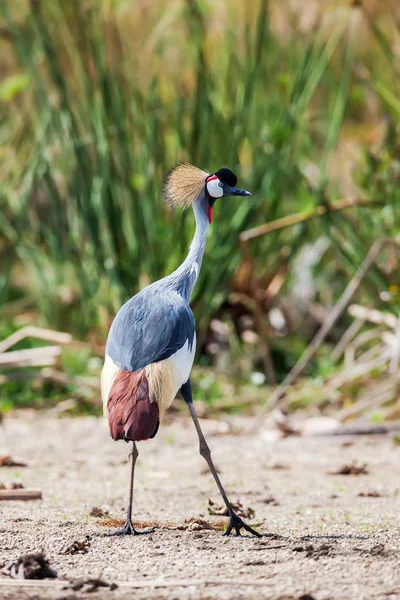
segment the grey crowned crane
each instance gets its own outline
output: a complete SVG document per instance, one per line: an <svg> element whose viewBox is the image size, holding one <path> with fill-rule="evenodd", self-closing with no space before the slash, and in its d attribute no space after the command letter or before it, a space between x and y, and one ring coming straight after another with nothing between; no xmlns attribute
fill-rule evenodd
<svg viewBox="0 0 400 600"><path fill-rule="evenodd" d="M183 208L193 205L196 223L196 230L187 257L178 269L168 276L146 287L122 306L111 325L106 346L105 361L101 377L101 388L104 411L107 417L111 435L114 440L132 441L132 456L129 500L126 523L111 535L150 533L154 529L136 530L132 522L132 501L135 464L138 456L136 442L153 438L156 434L164 412L170 406L179 390L188 407L198 435L200 453L207 462L228 510L230 520L224 535L229 535L233 529L238 536L242 528L256 536L261 536L243 521L233 510L214 466L209 448L202 431L193 406L191 382L189 377L194 358L196 343L195 320L189 305L190 297L199 274L215 200L227 196L250 196L250 193L236 187L237 178L231 170L222 168L212 175L189 164L185 163L177 166L169 173L164 188L164 198L170 204Z"/></svg>

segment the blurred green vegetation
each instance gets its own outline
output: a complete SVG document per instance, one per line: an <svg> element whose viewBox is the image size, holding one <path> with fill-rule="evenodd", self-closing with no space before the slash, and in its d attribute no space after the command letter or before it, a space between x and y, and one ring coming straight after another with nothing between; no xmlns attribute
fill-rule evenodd
<svg viewBox="0 0 400 600"><path fill-rule="evenodd" d="M162 178L174 162L187 160L212 172L225 164L237 172L240 185L254 193L250 201L232 199L218 203L202 270L192 301L202 341L212 320L226 306L245 262L238 242L241 231L289 214L327 207L325 215L253 240L250 247L255 258L243 293L256 281L270 281L284 264L286 277L278 295L283 296L290 290L293 265L306 245L325 235L330 243L312 273L320 282L315 300L328 307L333 304L358 268L374 239L398 234L400 223L400 131L399 72L395 44L400 34L399 22L384 6L376 17L354 2L331 8L306 29L283 2L253 2L190 0L151 3L103 0L21 0L0 3L0 212L0 301L10 315L31 311L37 323L72 333L79 339L102 343L115 312L133 293L177 267L187 252L194 226L192 215L175 213L161 203ZM372 269L359 295L365 302L399 311L398 262L389 270L383 265ZM276 357L286 355L281 374L298 358L309 339L300 336L286 345L274 340ZM337 199L355 195L371 205L335 212L328 209ZM324 352L319 363L311 367L311 373L332 369Z"/></svg>

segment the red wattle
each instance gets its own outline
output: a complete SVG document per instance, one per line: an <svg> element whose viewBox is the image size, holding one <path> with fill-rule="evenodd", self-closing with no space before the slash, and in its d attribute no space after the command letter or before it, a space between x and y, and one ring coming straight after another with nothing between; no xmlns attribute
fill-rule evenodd
<svg viewBox="0 0 400 600"><path fill-rule="evenodd" d="M212 220L212 215L213 209L210 205L209 207L208 205L207 210L209 223L211 224Z"/></svg>

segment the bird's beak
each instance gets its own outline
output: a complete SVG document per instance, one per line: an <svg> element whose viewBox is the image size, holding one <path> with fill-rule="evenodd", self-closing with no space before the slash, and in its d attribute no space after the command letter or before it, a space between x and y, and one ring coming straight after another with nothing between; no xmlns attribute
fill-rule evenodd
<svg viewBox="0 0 400 600"><path fill-rule="evenodd" d="M224 194L222 195L227 196L251 196L251 193L245 190L240 189L236 187L232 187L228 185L225 184L223 187Z"/></svg>

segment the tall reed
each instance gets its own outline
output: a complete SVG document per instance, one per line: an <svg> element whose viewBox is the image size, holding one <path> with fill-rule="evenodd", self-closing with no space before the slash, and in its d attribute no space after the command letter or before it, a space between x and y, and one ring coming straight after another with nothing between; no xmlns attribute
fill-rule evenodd
<svg viewBox="0 0 400 600"><path fill-rule="evenodd" d="M31 0L29 11L22 16L2 2L0 12L8 37L2 44L10 50L23 78L7 100L7 115L0 120L0 132L15 156L0 194L2 213L0 232L13 266L16 260L29 275L25 286L49 324L64 329L73 329L83 336L97 327L106 328L119 305L144 285L168 273L183 259L193 232L192 215L173 213L162 204L160 191L164 174L178 160L188 160L211 171L225 165L238 172L240 185L252 191L251 199L218 203L203 269L195 291L194 305L200 328L204 330L229 293L229 285L241 260L237 238L245 228L330 200L335 193L327 178L322 177L320 186L312 188L304 174L304 160L313 160L323 173L337 142L345 113L357 41L348 34L346 21L333 27L329 35L294 36L291 40L279 41L270 28L268 0L262 0L253 8L232 14L230 2L221 3L218 9L197 0L163 3L151 12L122 12L124 4L96 1ZM277 233L255 242L255 252L262 269L273 269L283 245L294 259L304 239L316 238L321 232L307 226ZM338 216L332 227L347 232ZM327 232L332 230L331 216L327 216ZM331 68L335 57L341 68Z"/></svg>

